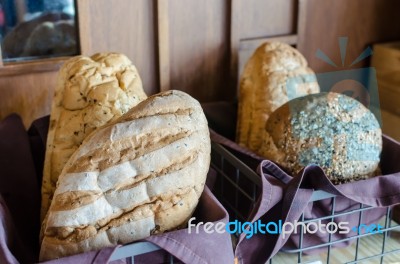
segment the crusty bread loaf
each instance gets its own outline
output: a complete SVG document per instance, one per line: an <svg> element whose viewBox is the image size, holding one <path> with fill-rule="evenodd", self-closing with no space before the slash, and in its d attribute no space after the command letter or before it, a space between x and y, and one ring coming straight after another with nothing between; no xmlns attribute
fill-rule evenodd
<svg viewBox="0 0 400 264"><path fill-rule="evenodd" d="M59 73L51 112L44 168L42 188L42 198L41 219L43 220L50 205L58 177L67 161L75 150L79 147L85 137L96 128L116 119L147 97L143 90L141 80L135 67L126 56L116 53L99 53L90 57L80 56L74 57L65 62Z"/></svg>
<svg viewBox="0 0 400 264"><path fill-rule="evenodd" d="M168 91L150 97L136 106L126 114L114 122L98 129L88 136L69 160L60 175L45 227L45 235L41 247L40 260L46 260L75 254L121 243L126 243L175 228L186 222L193 212L204 187L210 161L210 141L207 121L199 103L184 92Z"/></svg>
<svg viewBox="0 0 400 264"><path fill-rule="evenodd" d="M46 21L38 25L27 37L26 43L20 56L43 56L50 55L65 56L70 55L77 54L77 46L75 20L60 20L55 22Z"/></svg>
<svg viewBox="0 0 400 264"><path fill-rule="evenodd" d="M241 145L245 146L254 151L258 151L263 140L262 131L264 130L266 121L271 113L290 99L309 94L319 92L319 87L315 79L315 75L311 69L307 67L307 63L304 57L295 49L284 43L273 42L261 45L252 56L246 65L240 81L237 132L237 142ZM296 80L294 90L288 95L288 82L292 80Z"/></svg>
<svg viewBox="0 0 400 264"><path fill-rule="evenodd" d="M331 93L321 93L306 96L292 100L279 108L270 116L265 129L268 136L264 142L259 154L282 165L294 174L307 165L316 164L322 167L329 178L334 184L348 182L373 176L378 167L382 148L382 136L380 126L373 113L356 100L343 94Z"/></svg>

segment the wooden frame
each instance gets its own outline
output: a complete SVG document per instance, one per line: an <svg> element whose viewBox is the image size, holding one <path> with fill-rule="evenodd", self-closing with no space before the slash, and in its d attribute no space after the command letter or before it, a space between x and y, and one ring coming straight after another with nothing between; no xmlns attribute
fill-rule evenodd
<svg viewBox="0 0 400 264"><path fill-rule="evenodd" d="M159 77L160 87L160 91L170 90L171 83L170 76L170 60L169 56L170 52L169 45L169 5L168 0L157 0L156 9L157 7L157 17L158 49Z"/></svg>
<svg viewBox="0 0 400 264"><path fill-rule="evenodd" d="M89 10L90 6L88 1L82 0L81 1L75 0L75 9L76 11L75 22L77 26L78 34L77 33L77 38L79 45L79 54L81 54L90 49L91 45L91 39L84 36L88 36L90 31L90 26L89 28L90 22L88 16L86 15Z"/></svg>
<svg viewBox="0 0 400 264"><path fill-rule="evenodd" d="M231 0L231 12L230 43L230 74L229 87L237 87L238 83L238 77L239 73L238 69L239 59L239 52L238 54L239 48L240 38L239 34L240 28L240 6L238 0Z"/></svg>
<svg viewBox="0 0 400 264"><path fill-rule="evenodd" d="M34 73L47 72L58 71L64 61L70 57L56 57L56 58L36 60L37 61L15 62L7 63L6 65L0 64L0 77L6 76L10 76L19 75L27 73Z"/></svg>
<svg viewBox="0 0 400 264"><path fill-rule="evenodd" d="M298 11L298 18L297 31L299 36L303 36L305 35L307 20L307 11L306 4L307 4L306 0L299 0ZM304 47L306 39L303 37L301 38L299 38L298 41L297 45L299 49L302 49Z"/></svg>

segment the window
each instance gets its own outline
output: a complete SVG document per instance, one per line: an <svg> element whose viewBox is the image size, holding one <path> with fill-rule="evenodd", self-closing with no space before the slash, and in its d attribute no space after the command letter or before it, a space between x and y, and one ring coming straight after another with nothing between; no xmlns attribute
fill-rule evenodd
<svg viewBox="0 0 400 264"><path fill-rule="evenodd" d="M75 4L73 0L0 0L0 34L2 57L4 63L10 62L31 60L61 56L68 56L78 54L78 35L75 16Z"/></svg>

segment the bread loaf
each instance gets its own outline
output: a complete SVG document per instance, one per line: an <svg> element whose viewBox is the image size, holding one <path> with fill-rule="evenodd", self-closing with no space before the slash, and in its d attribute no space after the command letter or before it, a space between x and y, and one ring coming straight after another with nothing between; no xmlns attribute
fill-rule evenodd
<svg viewBox="0 0 400 264"><path fill-rule="evenodd" d="M169 91L151 97L137 105L126 114L110 124L98 129L88 136L68 161L60 176L45 226L45 235L41 246L40 259L45 260L66 256L122 243L128 243L158 233L173 229L185 223L194 211L204 187L210 161L210 141L207 121L200 105L196 100L183 92Z"/></svg>
<svg viewBox="0 0 400 264"><path fill-rule="evenodd" d="M116 53L99 53L91 57L79 56L70 59L64 63L59 72L51 113L46 152L42 188L42 198L41 219L43 220L50 205L58 177L67 161L80 145L85 137L97 128L116 119L147 97L143 90L141 80L135 67L126 56Z"/></svg>
<svg viewBox="0 0 400 264"><path fill-rule="evenodd" d="M62 56L71 55L77 53L76 29L74 20L60 20L56 22L47 21L38 25L27 37L26 43L20 56L24 57L27 56L40 56L53 55Z"/></svg>
<svg viewBox="0 0 400 264"><path fill-rule="evenodd" d="M266 137L259 154L282 165L292 173L295 174L305 166L311 164L316 164L322 167L333 183L337 184L362 179L373 176L378 167L382 148L382 136L380 126L373 113L356 100L343 94L331 93L320 93L306 96L292 100L276 110L270 117L265 127Z"/></svg>
<svg viewBox="0 0 400 264"><path fill-rule="evenodd" d="M255 52L249 60L246 65L240 81L237 132L237 142L241 145L245 146L254 151L257 152L260 147L263 140L262 135L267 119L271 113L290 99L309 94L319 92L319 87L315 79L315 75L311 69L307 67L307 63L304 57L295 49L284 43L273 42L261 45ZM296 79L296 84L292 93L288 95L288 81Z"/></svg>

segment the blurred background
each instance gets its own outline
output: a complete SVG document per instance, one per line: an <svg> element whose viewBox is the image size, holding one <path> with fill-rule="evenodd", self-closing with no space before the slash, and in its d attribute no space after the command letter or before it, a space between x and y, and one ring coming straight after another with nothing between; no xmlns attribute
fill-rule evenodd
<svg viewBox="0 0 400 264"><path fill-rule="evenodd" d="M75 20L75 8L73 0L0 0L0 36L3 61L8 62L22 60L26 60L56 56L61 56L78 54L77 35Z"/></svg>

